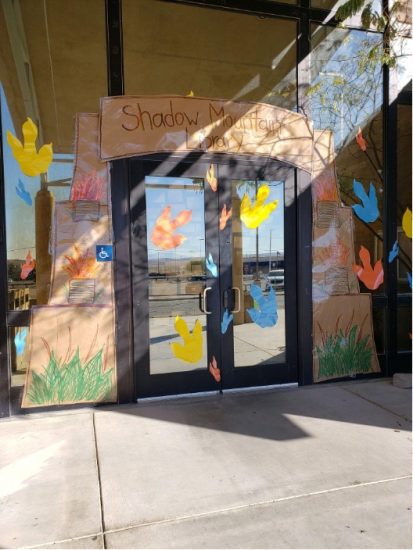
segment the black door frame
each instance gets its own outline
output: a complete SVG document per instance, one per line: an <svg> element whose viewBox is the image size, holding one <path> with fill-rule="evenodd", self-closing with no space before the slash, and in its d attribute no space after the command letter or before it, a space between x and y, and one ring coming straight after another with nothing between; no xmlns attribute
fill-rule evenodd
<svg viewBox="0 0 413 550"><path fill-rule="evenodd" d="M251 175L257 173L257 166L274 166L288 168L276 160L219 155L198 154L185 156L161 154L112 162L112 189L123 197L119 203L123 213L117 212L115 200L113 207L115 241L115 281L117 341L117 356L119 368L119 402L133 401L131 394L131 372L134 380L134 395L162 395L186 393L196 386L199 391L217 390L217 385L207 371L192 371L190 376L183 377L178 374L157 375L156 388L140 379L138 368L147 374L149 362L148 333L148 294L145 284L140 284L133 290L133 277L138 283L147 277L146 252L146 222L144 185L131 185L132 180L142 181L145 175L144 163L152 162L154 166L167 161L177 168L169 174L177 177L186 170L185 166L199 162L209 164L218 163L233 172L238 165L245 176L247 166L251 168ZM294 173L297 196L294 217L288 221L295 224L296 243L291 239L289 245L296 256L296 273L289 273L295 287L291 293L289 309L295 313L289 323L297 323L297 328L288 330L290 352L296 355L289 364L295 365L287 376L301 384L312 384L312 329L311 258L312 224L311 179L308 173L290 168ZM239 369L240 373L232 382L233 388L251 385L252 375L255 379L254 385L266 385L277 383L277 379L263 375L257 378L255 367ZM126 188L133 190L132 207L125 195ZM134 348L134 327L139 335L138 349ZM139 259L132 264L133 250ZM131 232L126 228L126 219L131 225ZM135 317L134 319L133 299L135 304Z"/></svg>

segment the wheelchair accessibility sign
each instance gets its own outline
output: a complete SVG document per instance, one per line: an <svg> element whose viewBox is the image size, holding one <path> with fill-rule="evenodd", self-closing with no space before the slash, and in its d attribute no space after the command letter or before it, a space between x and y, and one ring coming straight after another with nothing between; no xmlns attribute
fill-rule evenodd
<svg viewBox="0 0 413 550"><path fill-rule="evenodd" d="M112 261L113 257L113 246L111 245L96 245L96 261L99 262L108 262Z"/></svg>

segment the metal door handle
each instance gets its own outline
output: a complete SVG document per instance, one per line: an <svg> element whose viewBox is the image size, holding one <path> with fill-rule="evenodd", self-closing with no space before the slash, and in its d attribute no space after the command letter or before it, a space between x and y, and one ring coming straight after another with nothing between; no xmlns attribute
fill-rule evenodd
<svg viewBox="0 0 413 550"><path fill-rule="evenodd" d="M206 296L208 291L213 289L211 288L213 287L206 287L203 292L201 302L202 302L201 311L207 315L212 313L212 311L208 311L206 308Z"/></svg>
<svg viewBox="0 0 413 550"><path fill-rule="evenodd" d="M238 306L237 308L232 310L231 313L236 313L240 312L241 306L241 290L237 287L231 287L231 290L234 290L238 296Z"/></svg>

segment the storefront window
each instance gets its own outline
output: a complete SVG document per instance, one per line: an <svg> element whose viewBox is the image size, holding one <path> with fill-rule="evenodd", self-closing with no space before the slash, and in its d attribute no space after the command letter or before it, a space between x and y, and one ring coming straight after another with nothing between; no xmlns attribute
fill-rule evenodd
<svg viewBox="0 0 413 550"><path fill-rule="evenodd" d="M123 7L125 86L125 93L138 95L173 94L233 100L245 100L269 103L292 110L296 110L296 22L262 17L145 0L124 0Z"/></svg>
<svg viewBox="0 0 413 550"><path fill-rule="evenodd" d="M8 284L8 310L30 309L31 305L48 303L51 266L51 251L50 234L54 201L69 199L73 166L74 120L77 112L98 112L100 97L107 94L105 32L105 4L103 0L74 1L48 0L39 3L34 0L20 2L7 2L0 5L0 81L5 190ZM18 139L24 147L35 147L35 155L25 154L18 159L20 147ZM23 124L26 134L23 139Z"/></svg>
<svg viewBox="0 0 413 550"><path fill-rule="evenodd" d="M334 133L335 160L340 190L340 197L343 205L351 207L358 205L353 211L356 265L361 263L359 256L362 247L368 251L369 261L373 268L379 260L384 261L383 242L383 193L384 189L383 172L382 127L382 67L378 56L370 55L381 42L381 36L373 33L338 28L320 27L312 27L311 84L307 91L310 108L310 115L317 130L330 130ZM377 286L361 278L359 282L361 292L376 293L384 293L384 284ZM367 195L367 202L363 202Z"/></svg>

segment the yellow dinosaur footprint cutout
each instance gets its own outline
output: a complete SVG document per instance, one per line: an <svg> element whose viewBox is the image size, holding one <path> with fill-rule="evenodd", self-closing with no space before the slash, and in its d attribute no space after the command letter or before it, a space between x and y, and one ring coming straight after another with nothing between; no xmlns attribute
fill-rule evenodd
<svg viewBox="0 0 413 550"><path fill-rule="evenodd" d="M404 213L402 220L402 227L405 233L408 238L412 238L412 213L410 209L406 207L406 211Z"/></svg>
<svg viewBox="0 0 413 550"><path fill-rule="evenodd" d="M189 331L187 323L179 315L175 319L175 329L184 341L184 344L174 343L171 344L172 351L175 357L185 362L196 363L202 358L202 327L200 321L196 320L192 333Z"/></svg>
<svg viewBox="0 0 413 550"><path fill-rule="evenodd" d="M252 204L248 195L244 194L241 202L240 213L240 217L247 228L253 229L258 227L262 222L266 220L269 216L276 208L279 201L275 200L268 203L264 204L270 193L270 189L268 185L262 185L257 191L257 197L254 205Z"/></svg>
<svg viewBox="0 0 413 550"><path fill-rule="evenodd" d="M53 153L52 144L45 144L37 151L35 143L38 135L38 131L37 127L31 119L27 118L26 122L22 126L23 140L24 144L8 130L7 133L7 140L15 159L18 163L23 173L28 176L37 176L47 171L53 157Z"/></svg>

